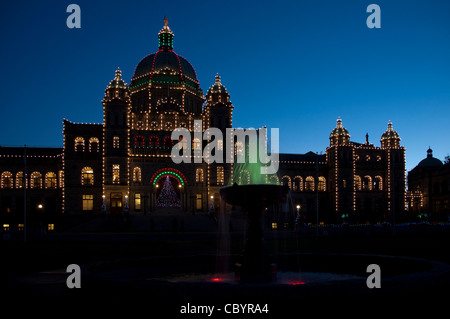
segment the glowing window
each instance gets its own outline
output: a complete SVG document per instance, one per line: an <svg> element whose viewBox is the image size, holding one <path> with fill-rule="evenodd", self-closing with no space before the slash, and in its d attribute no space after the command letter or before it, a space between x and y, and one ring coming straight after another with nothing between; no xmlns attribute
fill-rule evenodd
<svg viewBox="0 0 450 319"><path fill-rule="evenodd" d="M89 194L87 195L82 195L82 207L83 211L89 211L93 210L93 195Z"/></svg>
<svg viewBox="0 0 450 319"><path fill-rule="evenodd" d="M94 185L94 176L93 169L90 167L84 167L81 172L81 185L85 186Z"/></svg>
<svg viewBox="0 0 450 319"><path fill-rule="evenodd" d="M134 197L134 206L135 210L141 210L141 194L135 194Z"/></svg>
<svg viewBox="0 0 450 319"><path fill-rule="evenodd" d="M57 177L55 173L53 172L47 172L45 176L45 188L51 188L56 189L57 187Z"/></svg>
<svg viewBox="0 0 450 319"><path fill-rule="evenodd" d="M120 165L115 164L112 168L113 172L113 181L112 179L113 184L119 184L120 182Z"/></svg>
<svg viewBox="0 0 450 319"><path fill-rule="evenodd" d="M135 167L133 170L133 182L141 182L141 168L139 167Z"/></svg>
<svg viewBox="0 0 450 319"><path fill-rule="evenodd" d="M201 168L197 168L196 171L196 182L204 182L204 178L203 169Z"/></svg>
<svg viewBox="0 0 450 319"><path fill-rule="evenodd" d="M326 181L325 177L321 176L318 179L318 191L326 191Z"/></svg>
<svg viewBox="0 0 450 319"><path fill-rule="evenodd" d="M308 176L307 178L306 176L305 183L305 191L314 191L314 178L312 176Z"/></svg>
<svg viewBox="0 0 450 319"><path fill-rule="evenodd" d="M224 183L224 170L223 166L218 166L217 169L217 184L219 185L223 185Z"/></svg>
<svg viewBox="0 0 450 319"><path fill-rule="evenodd" d="M12 173L8 171L6 171L1 174L1 188L12 188L13 186L13 182Z"/></svg>
<svg viewBox="0 0 450 319"><path fill-rule="evenodd" d="M23 181L24 179L23 172L21 171L16 174L16 188L23 188Z"/></svg>
<svg viewBox="0 0 450 319"><path fill-rule="evenodd" d="M39 172L33 172L30 176L30 188L34 189L37 188L42 188L42 174Z"/></svg>

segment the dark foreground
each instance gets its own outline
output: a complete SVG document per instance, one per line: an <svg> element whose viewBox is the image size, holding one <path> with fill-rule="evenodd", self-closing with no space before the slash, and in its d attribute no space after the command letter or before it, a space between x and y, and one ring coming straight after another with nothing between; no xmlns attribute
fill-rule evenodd
<svg viewBox="0 0 450 319"><path fill-rule="evenodd" d="M361 235L350 232L323 237L299 237L290 231L266 235L268 249L273 252L280 268L308 271L320 271L356 274L362 279L345 282L334 282L318 285L232 285L220 283L176 284L145 280L150 273L157 277L172 273L214 272L217 268L217 253L221 244L215 232L101 233L55 233L31 242L0 241L2 306L19 313L60 317L78 312L89 317L98 312L104 315L125 311L132 319L136 314L150 318L205 318L209 317L240 318L282 318L285 314L298 318L313 314L319 317L343 313L351 317L362 317L368 314L413 314L420 310L433 319L448 305L450 277L449 230L441 226L425 226L412 232ZM381 289L368 289L366 283L366 268L372 262L381 266ZM70 263L82 266L81 289L68 289L66 268ZM232 265L243 245L243 233L231 233L228 264ZM210 315L204 314L180 313L193 306L214 306L216 310ZM144 269L146 273L140 280L130 279L129 274L136 274ZM397 259L384 256L412 257L412 259ZM252 304L253 309L249 314L248 306L243 310L244 304ZM239 304L239 313L234 313L238 308L232 304ZM199 311L207 308L195 308Z"/></svg>

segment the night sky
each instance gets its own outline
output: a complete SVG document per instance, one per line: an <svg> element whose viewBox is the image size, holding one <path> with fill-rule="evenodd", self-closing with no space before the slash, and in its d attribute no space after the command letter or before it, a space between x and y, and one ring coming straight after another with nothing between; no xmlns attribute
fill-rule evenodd
<svg viewBox="0 0 450 319"><path fill-rule="evenodd" d="M170 27L174 33L174 51L188 60L194 66L204 94L214 82L215 73L219 73L235 107L233 121L233 127L258 127L280 128L280 152L290 153L324 152L329 143L329 135L340 115L354 142L364 142L366 132L373 144L380 147L380 138L390 120L402 139L401 144L406 147L407 170L412 169L426 154L428 146L432 147L434 156L442 160L450 153L450 1L382 1L378 0L326 1L120 1L70 1L9 2L2 4L0 14L1 62L0 90L1 96L0 119L0 145L62 146L62 122L64 118L74 122L102 123L102 100L106 86L113 79L116 68L120 67L128 84L136 66L143 57L158 50L158 33L164 24L163 17L168 17ZM81 29L70 29L66 27L67 5L75 3L81 7ZM381 8L381 29L370 29L366 26L367 6L376 2Z"/></svg>

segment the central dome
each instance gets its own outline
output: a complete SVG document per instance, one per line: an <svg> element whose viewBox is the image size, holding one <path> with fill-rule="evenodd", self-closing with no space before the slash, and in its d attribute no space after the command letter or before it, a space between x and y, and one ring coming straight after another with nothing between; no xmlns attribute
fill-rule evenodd
<svg viewBox="0 0 450 319"><path fill-rule="evenodd" d="M158 52L149 55L143 58L139 63L136 68L130 84L130 89L136 88L151 83L175 85L178 84L187 86L198 91L201 91L199 83L194 69L188 61L173 51L173 39L174 35L167 24L167 20L165 20L165 25L158 34L159 42L159 48Z"/></svg>

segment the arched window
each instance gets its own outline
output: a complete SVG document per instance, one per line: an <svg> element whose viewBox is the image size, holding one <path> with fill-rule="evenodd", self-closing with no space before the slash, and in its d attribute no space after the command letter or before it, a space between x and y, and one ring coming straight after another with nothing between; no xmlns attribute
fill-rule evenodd
<svg viewBox="0 0 450 319"><path fill-rule="evenodd" d="M374 185L374 189L377 190L381 190L383 189L382 178L381 176L375 176Z"/></svg>
<svg viewBox="0 0 450 319"><path fill-rule="evenodd" d="M99 152L99 139L96 137L91 137L89 140L89 152Z"/></svg>
<svg viewBox="0 0 450 319"><path fill-rule="evenodd" d="M90 167L84 167L81 172L81 185L86 186L94 185L94 173L92 168Z"/></svg>
<svg viewBox="0 0 450 319"><path fill-rule="evenodd" d="M5 188L10 189L8 188L13 188L13 184L12 173L8 171L3 171L1 175L1 188Z"/></svg>
<svg viewBox="0 0 450 319"><path fill-rule="evenodd" d="M143 148L145 146L145 142L144 137L139 135L135 137L135 148Z"/></svg>
<svg viewBox="0 0 450 319"><path fill-rule="evenodd" d="M286 175L282 177L282 184L283 186L286 185L290 188L291 188L291 178L288 176Z"/></svg>
<svg viewBox="0 0 450 319"><path fill-rule="evenodd" d="M363 184L363 190L372 190L372 178L370 176L366 175L365 177L364 175Z"/></svg>
<svg viewBox="0 0 450 319"><path fill-rule="evenodd" d="M321 176L319 176L318 179L318 191L326 191L326 181L325 177Z"/></svg>
<svg viewBox="0 0 450 319"><path fill-rule="evenodd" d="M159 138L156 136L151 136L149 139L149 141L150 145L149 143L150 148L158 148L159 146Z"/></svg>
<svg viewBox="0 0 450 319"><path fill-rule="evenodd" d="M202 182L204 182L204 178L203 169L201 168L197 168L196 171L196 181L197 183Z"/></svg>
<svg viewBox="0 0 450 319"><path fill-rule="evenodd" d="M293 190L296 191L303 191L303 178L300 176L296 176L294 177L293 186Z"/></svg>
<svg viewBox="0 0 450 319"><path fill-rule="evenodd" d="M74 141L74 150L77 152L84 152L85 150L85 141L83 137L76 137Z"/></svg>
<svg viewBox="0 0 450 319"><path fill-rule="evenodd" d="M354 178L354 187L355 185L354 189L357 190L361 190L361 177L357 175L355 175Z"/></svg>
<svg viewBox="0 0 450 319"><path fill-rule="evenodd" d="M23 188L23 180L24 178L23 173L22 171L18 171L20 172L16 173L16 188ZM26 185L28 186L27 182Z"/></svg>
<svg viewBox="0 0 450 319"><path fill-rule="evenodd" d="M307 178L306 176L305 183L305 191L313 191L315 190L314 183L314 178L312 176L308 176Z"/></svg>
<svg viewBox="0 0 450 319"><path fill-rule="evenodd" d="M31 189L42 188L42 175L40 172L34 171L36 172L31 173L30 178L30 187Z"/></svg>
<svg viewBox="0 0 450 319"><path fill-rule="evenodd" d="M45 188L51 188L56 189L57 187L57 177L55 173L53 172L47 172L45 176Z"/></svg>
<svg viewBox="0 0 450 319"><path fill-rule="evenodd" d="M250 179L250 173L246 170L245 169L241 171L238 178L238 184L241 185L246 185L250 184L251 180Z"/></svg>
<svg viewBox="0 0 450 319"><path fill-rule="evenodd" d="M167 149L172 149L173 147L173 139L172 141L171 136L166 136L164 139L164 148Z"/></svg>
<svg viewBox="0 0 450 319"><path fill-rule="evenodd" d="M133 172L133 182L141 182L141 168L139 167L134 167Z"/></svg>
<svg viewBox="0 0 450 319"><path fill-rule="evenodd" d="M265 175L266 177L266 184L280 185L280 183L279 179L277 175L273 175L269 176L270 175Z"/></svg>

